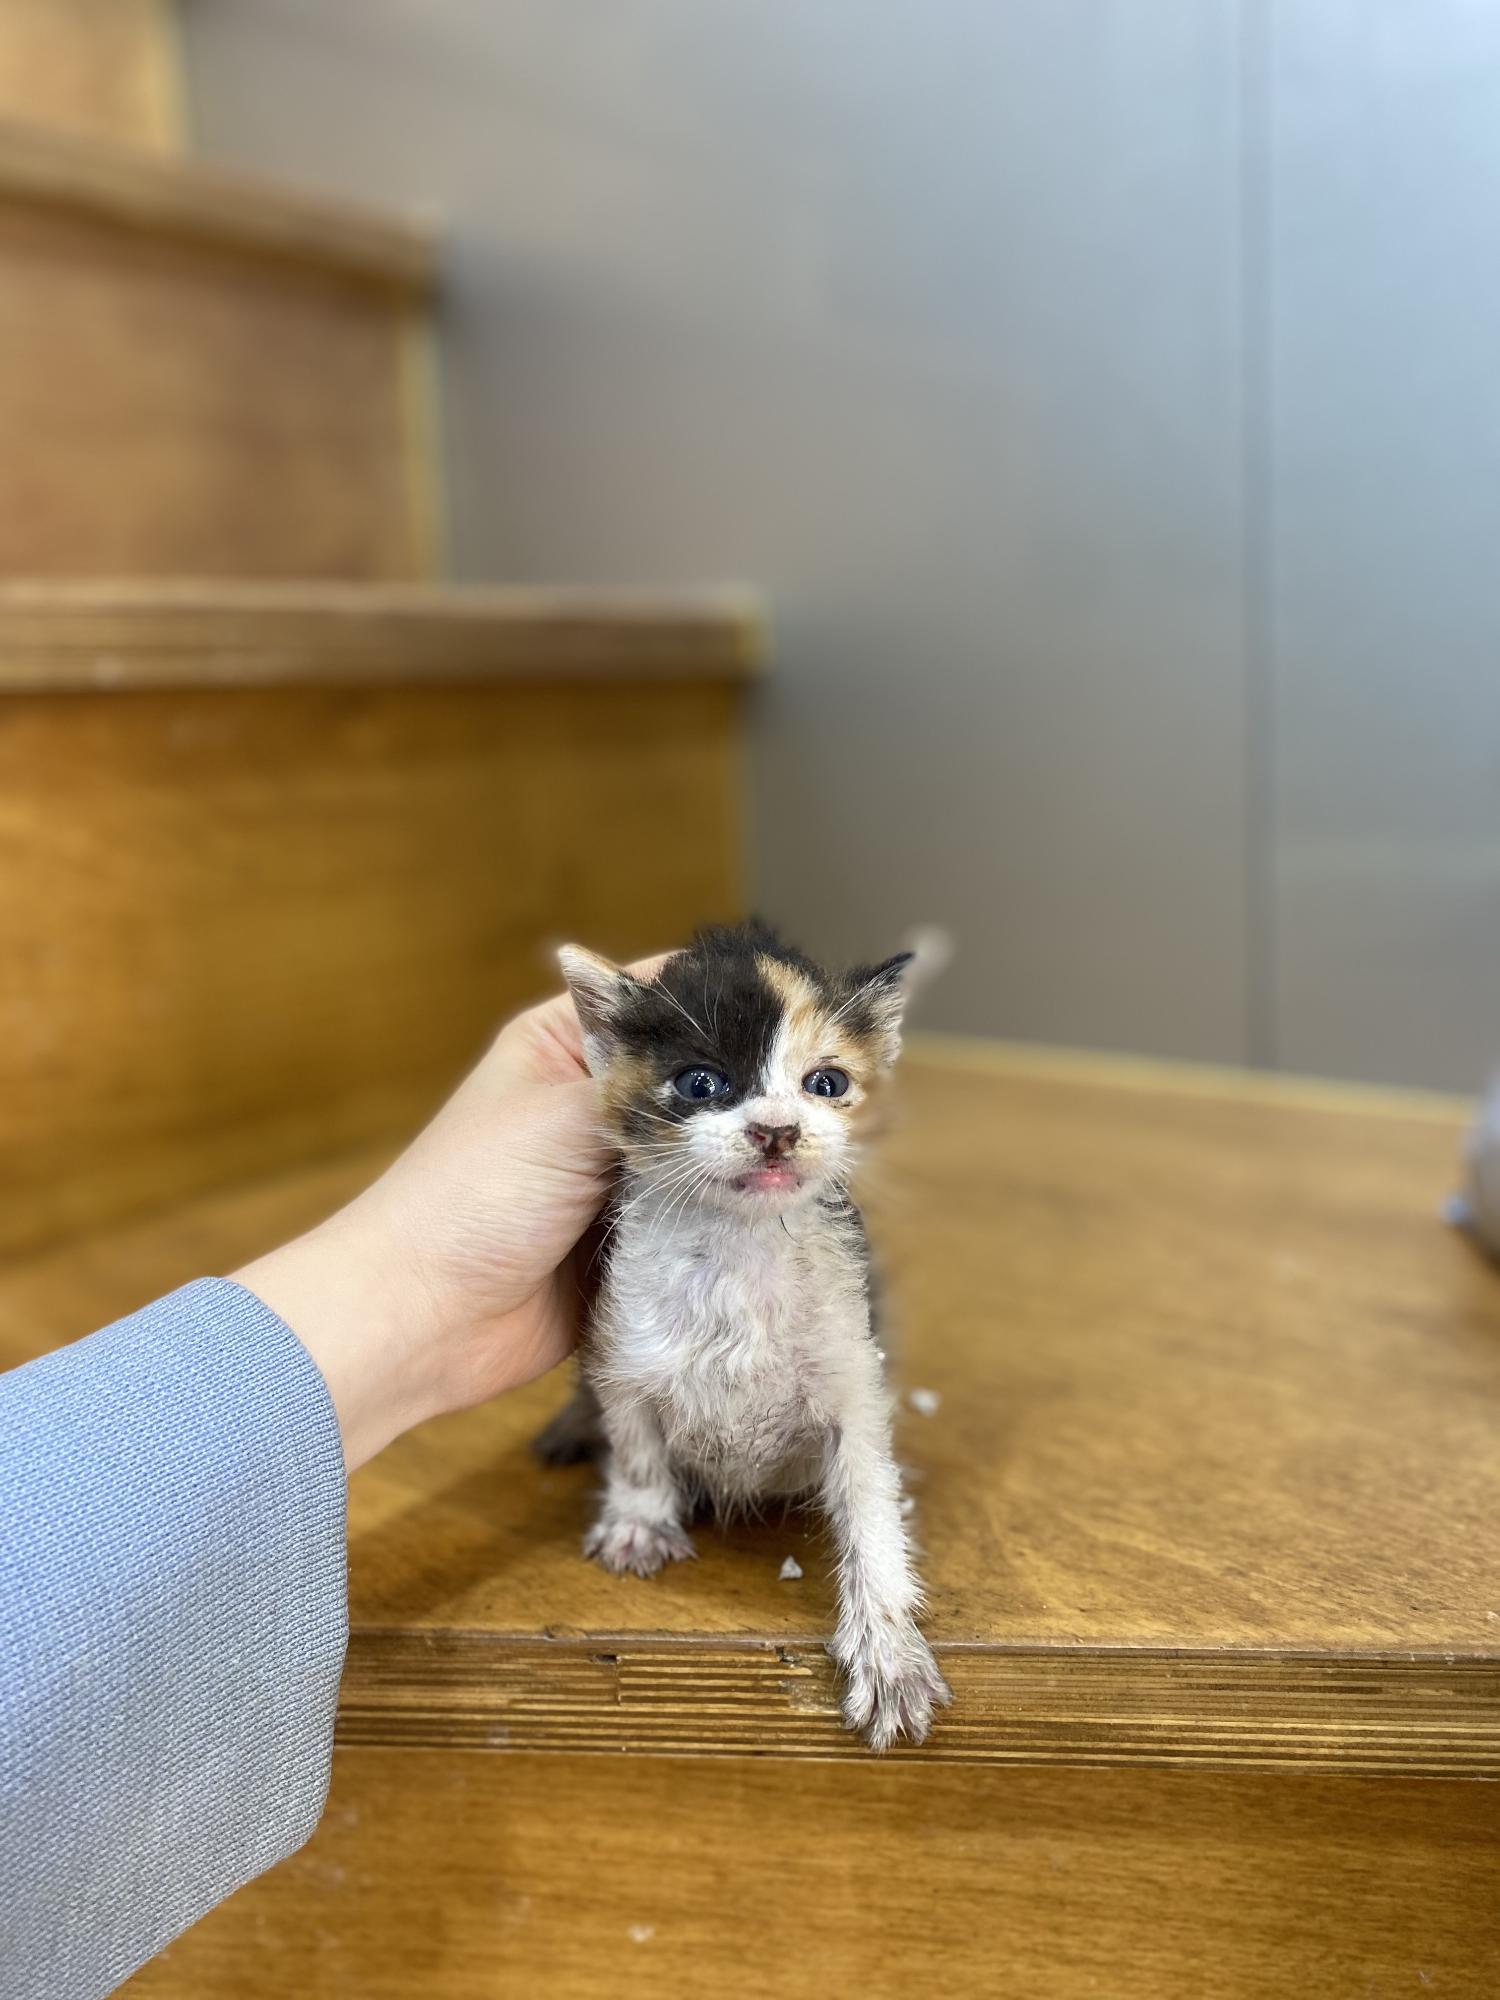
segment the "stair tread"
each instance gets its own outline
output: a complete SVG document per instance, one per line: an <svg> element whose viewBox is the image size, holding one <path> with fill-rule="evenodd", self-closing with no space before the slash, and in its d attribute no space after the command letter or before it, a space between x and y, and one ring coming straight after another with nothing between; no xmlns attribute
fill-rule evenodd
<svg viewBox="0 0 1500 2000"><path fill-rule="evenodd" d="M415 221L300 192L204 163L155 154L90 135L59 130L11 117L0 119L0 200L76 211L120 227L205 242L224 249L306 263L418 298L431 294L437 278L435 236Z"/></svg>
<svg viewBox="0 0 1500 2000"><path fill-rule="evenodd" d="M934 1739L938 1754L978 1760L1320 1762L1364 1769L1500 1771L1500 1620L1489 1537L1500 1506L1493 1414L1500 1391L1500 1280L1436 1219L1463 1127L1458 1103L1028 1054L915 1037L902 1105L870 1201L904 1354L899 1380L940 1394L934 1415L902 1407L899 1448L914 1472L930 1621L961 1699ZM357 1476L350 1491L352 1652L342 1728L346 1740L842 1754L822 1645L834 1603L817 1532L798 1518L699 1534L700 1559L648 1582L612 1579L578 1558L593 1476L535 1467L525 1442L561 1394L554 1381L414 1433ZM0 1281L0 1360L17 1360L202 1270L223 1269L327 1208L372 1171L368 1155L237 1190L8 1267ZM806 1574L778 1580L787 1553Z"/></svg>
<svg viewBox="0 0 1500 2000"><path fill-rule="evenodd" d="M746 590L618 590L154 579L0 582L0 692L416 679L493 679L545 673L648 674L737 679L751 674L762 660L761 613Z"/></svg>

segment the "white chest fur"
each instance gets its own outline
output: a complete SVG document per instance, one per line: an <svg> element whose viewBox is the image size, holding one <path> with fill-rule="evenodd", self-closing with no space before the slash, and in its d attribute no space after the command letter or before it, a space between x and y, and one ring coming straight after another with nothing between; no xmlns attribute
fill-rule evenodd
<svg viewBox="0 0 1500 2000"><path fill-rule="evenodd" d="M699 1211L672 1218L628 1212L616 1231L596 1322L589 1373L612 1391L650 1402L672 1456L724 1500L798 1490L812 1477L848 1375L872 1366L864 1278L856 1244L813 1204L787 1217L747 1221Z"/></svg>

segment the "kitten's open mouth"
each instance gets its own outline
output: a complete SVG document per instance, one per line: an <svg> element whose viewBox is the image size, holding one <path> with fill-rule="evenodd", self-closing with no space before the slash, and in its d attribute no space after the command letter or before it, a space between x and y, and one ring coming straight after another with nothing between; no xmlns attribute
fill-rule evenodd
<svg viewBox="0 0 1500 2000"><path fill-rule="evenodd" d="M801 1185L801 1177L794 1166L787 1162L778 1161L764 1163L733 1179L730 1184L736 1191L759 1193L789 1192Z"/></svg>

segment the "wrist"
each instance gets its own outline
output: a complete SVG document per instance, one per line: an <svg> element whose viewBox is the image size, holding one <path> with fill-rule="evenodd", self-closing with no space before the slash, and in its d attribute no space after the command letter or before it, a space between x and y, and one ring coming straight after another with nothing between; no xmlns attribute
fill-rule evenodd
<svg viewBox="0 0 1500 2000"><path fill-rule="evenodd" d="M433 1304L423 1291L412 1262L386 1234L374 1228L358 1202L302 1236L230 1274L277 1314L309 1353L327 1387L339 1425L347 1471L352 1473L404 1432L447 1407L432 1376L431 1360L440 1345L432 1336Z"/></svg>

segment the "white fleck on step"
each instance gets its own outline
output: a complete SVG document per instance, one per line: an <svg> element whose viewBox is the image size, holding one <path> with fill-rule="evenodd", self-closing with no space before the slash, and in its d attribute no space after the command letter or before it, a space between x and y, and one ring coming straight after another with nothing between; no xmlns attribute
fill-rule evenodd
<svg viewBox="0 0 1500 2000"><path fill-rule="evenodd" d="M932 1389L924 1388L913 1388L908 1394L908 1401L912 1409L919 1414L930 1417L936 1414L941 1404L940 1394Z"/></svg>
<svg viewBox="0 0 1500 2000"><path fill-rule="evenodd" d="M638 1945L642 1945L650 1941L655 1935L655 1925L637 1923L629 1926L628 1934L632 1942Z"/></svg>
<svg viewBox="0 0 1500 2000"><path fill-rule="evenodd" d="M786 1581L801 1579L804 1572L795 1558L789 1555L784 1559L779 1572L779 1580Z"/></svg>

